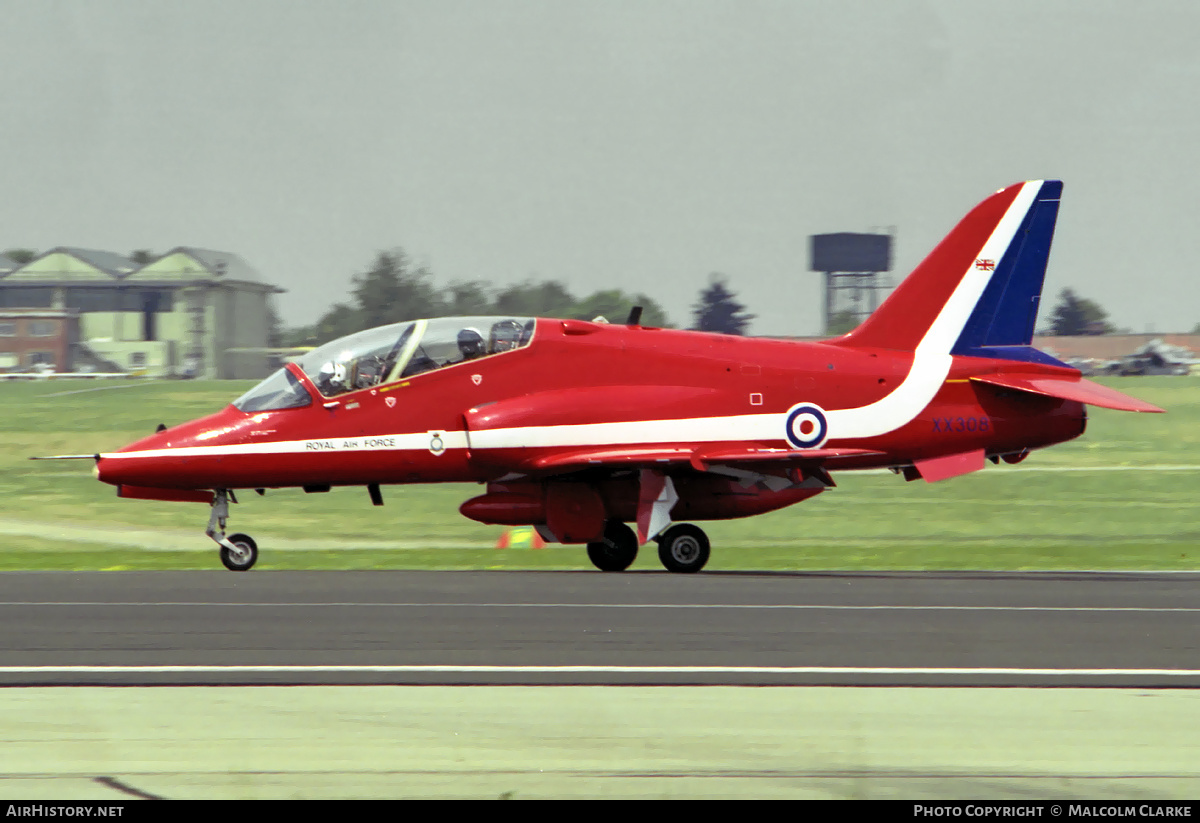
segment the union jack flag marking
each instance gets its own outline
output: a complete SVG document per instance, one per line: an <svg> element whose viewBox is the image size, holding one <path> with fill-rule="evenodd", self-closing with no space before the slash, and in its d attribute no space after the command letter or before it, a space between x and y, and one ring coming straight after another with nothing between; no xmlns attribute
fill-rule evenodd
<svg viewBox="0 0 1200 823"><path fill-rule="evenodd" d="M993 271L995 267L995 260L980 258L975 261L975 269L983 271Z"/></svg>

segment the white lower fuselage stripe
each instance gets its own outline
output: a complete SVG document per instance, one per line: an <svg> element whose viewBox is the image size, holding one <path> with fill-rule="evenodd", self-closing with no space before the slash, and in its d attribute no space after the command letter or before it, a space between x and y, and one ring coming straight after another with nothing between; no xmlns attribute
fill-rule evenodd
<svg viewBox="0 0 1200 823"><path fill-rule="evenodd" d="M1200 677L1200 669L1138 668L1090 668L946 667L690 666L555 665L367 665L120 665L0 666L0 676L13 675L77 674L81 675L120 674L391 674L448 673L479 674L629 674L660 675L685 674L824 675L867 675L900 676L908 675L1050 677Z"/></svg>
<svg viewBox="0 0 1200 823"><path fill-rule="evenodd" d="M434 434L441 438L445 450L467 448L467 437L464 431L426 432L375 435L367 437L332 437L297 440L204 446L176 447L100 454L101 459L117 458L227 456L247 455L252 456L281 454L318 453L428 451Z"/></svg>

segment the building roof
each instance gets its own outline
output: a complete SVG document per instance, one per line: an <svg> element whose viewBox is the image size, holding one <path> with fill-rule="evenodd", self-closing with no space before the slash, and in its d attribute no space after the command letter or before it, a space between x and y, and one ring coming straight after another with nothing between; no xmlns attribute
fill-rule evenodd
<svg viewBox="0 0 1200 823"><path fill-rule="evenodd" d="M259 273L239 256L233 253L192 247L178 247L175 251L186 253L201 263L217 276L225 279L267 284Z"/></svg>
<svg viewBox="0 0 1200 823"><path fill-rule="evenodd" d="M65 253L75 257L96 268L111 274L116 277L122 277L137 269L139 265L129 258L113 252L75 247L57 247L38 256L33 262L54 253Z"/></svg>
<svg viewBox="0 0 1200 823"><path fill-rule="evenodd" d="M28 263L22 264L0 254L0 284L54 286L86 285L104 287L121 287L124 283L184 287L193 284L245 284L237 287L253 291L281 293L285 291L267 281L237 254L195 247L179 246L161 255L143 266L128 257L112 252L74 247L57 247L40 254Z"/></svg>
<svg viewBox="0 0 1200 823"><path fill-rule="evenodd" d="M132 281L155 281L206 280L230 283L236 282L252 284L277 292L283 291L265 280L257 270L252 267L239 256L233 253L185 246L181 246L170 250L130 275L128 279Z"/></svg>
<svg viewBox="0 0 1200 823"><path fill-rule="evenodd" d="M27 263L17 265L7 270L0 269L0 275L5 283L40 284L44 285L89 283L96 284L115 284L137 268L137 263L116 253L98 250L59 246L41 253Z"/></svg>

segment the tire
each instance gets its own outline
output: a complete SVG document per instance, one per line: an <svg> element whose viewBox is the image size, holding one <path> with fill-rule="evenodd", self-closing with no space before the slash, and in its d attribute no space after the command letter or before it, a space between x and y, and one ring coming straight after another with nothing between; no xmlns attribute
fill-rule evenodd
<svg viewBox="0 0 1200 823"><path fill-rule="evenodd" d="M257 546L254 540L245 534L237 533L227 537L228 541L242 549L245 555L240 558L223 545L220 549L220 556L222 564L230 571L248 571L256 564L258 553Z"/></svg>
<svg viewBox="0 0 1200 823"><path fill-rule="evenodd" d="M699 527L689 524L678 524L670 528L658 538L660 561L667 570L676 573L694 573L700 571L706 564L710 556L710 543L705 533Z"/></svg>
<svg viewBox="0 0 1200 823"><path fill-rule="evenodd" d="M624 571L635 561L638 551L637 536L629 526L620 521L611 520L606 523L603 540L586 544L588 557L597 569L608 572Z"/></svg>

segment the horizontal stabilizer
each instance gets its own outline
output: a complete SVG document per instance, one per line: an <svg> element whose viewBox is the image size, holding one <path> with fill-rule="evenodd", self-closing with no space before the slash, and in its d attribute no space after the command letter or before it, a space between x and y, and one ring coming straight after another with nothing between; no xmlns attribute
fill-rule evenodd
<svg viewBox="0 0 1200 823"><path fill-rule="evenodd" d="M995 386L1073 401L1106 408L1125 411L1163 413L1163 409L1086 379L1032 374L999 373L972 377L971 380Z"/></svg>

